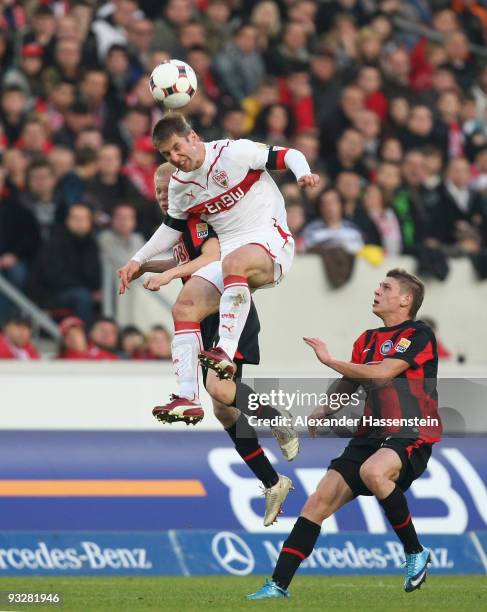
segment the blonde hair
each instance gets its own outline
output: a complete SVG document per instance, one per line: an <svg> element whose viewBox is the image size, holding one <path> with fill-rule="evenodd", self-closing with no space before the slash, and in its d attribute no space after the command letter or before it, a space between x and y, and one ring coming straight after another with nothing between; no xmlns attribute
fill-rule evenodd
<svg viewBox="0 0 487 612"><path fill-rule="evenodd" d="M175 165L174 167L170 162L165 162L158 166L156 170L155 175L156 180L161 178L168 174L172 174L176 169Z"/></svg>

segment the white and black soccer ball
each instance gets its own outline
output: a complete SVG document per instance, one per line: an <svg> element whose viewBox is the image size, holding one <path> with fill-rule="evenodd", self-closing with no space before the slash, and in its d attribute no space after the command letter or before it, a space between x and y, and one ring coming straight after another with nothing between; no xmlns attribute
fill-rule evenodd
<svg viewBox="0 0 487 612"><path fill-rule="evenodd" d="M164 62L155 67L151 74L149 87L152 95L156 102L163 103L168 109L175 109L183 107L187 105L196 92L197 88L197 78L195 73L191 66L180 60L173 59Z"/></svg>

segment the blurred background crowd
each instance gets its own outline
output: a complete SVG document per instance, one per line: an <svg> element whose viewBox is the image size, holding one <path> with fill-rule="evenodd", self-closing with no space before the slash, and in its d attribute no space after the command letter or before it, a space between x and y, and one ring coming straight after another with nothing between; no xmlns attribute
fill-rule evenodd
<svg viewBox="0 0 487 612"><path fill-rule="evenodd" d="M356 255L375 263L390 255L414 255L422 277L447 278L449 257L468 257L479 279L487 278L487 3L483 0L119 0L107 2L91 0L0 0L0 274L61 323L62 341L59 356L165 358L163 335L169 345L167 330L154 327L146 338L137 328L119 330L114 320L100 318L104 261L114 270L128 260L163 219L155 200L153 174L160 160L151 143L151 128L162 115L148 89L149 74L157 64L172 57L187 61L196 71L200 88L185 113L203 139L244 138L300 149L322 179L320 189L300 191L291 174L277 176L286 202L289 225L300 253L319 253L331 285L338 288L350 279ZM13 314L12 304L0 293L0 323L4 323L0 356L10 335L30 326ZM110 329L111 341L97 337L99 328Z"/></svg>

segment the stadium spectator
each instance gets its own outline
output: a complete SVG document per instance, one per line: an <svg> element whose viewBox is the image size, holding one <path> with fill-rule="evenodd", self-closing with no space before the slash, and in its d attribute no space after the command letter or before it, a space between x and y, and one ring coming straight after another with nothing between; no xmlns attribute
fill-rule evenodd
<svg viewBox="0 0 487 612"><path fill-rule="evenodd" d="M307 224L303 230L302 234L305 251L315 253L321 256L328 279L333 287L338 288L347 282L350 278L353 270L355 254L362 248L363 242L359 228L352 222L343 218L343 203L339 194L333 187L324 190L319 198L318 205L319 218Z"/></svg>
<svg viewBox="0 0 487 612"><path fill-rule="evenodd" d="M78 135L83 129L91 125L91 121L92 121L89 109L83 102L75 101L65 113L65 121L63 127L57 130L53 136L53 142L58 145L62 145L73 149Z"/></svg>
<svg viewBox="0 0 487 612"><path fill-rule="evenodd" d="M329 51L323 50L312 55L310 59L311 85L315 111L315 118L318 126L322 125L329 120L335 109L339 107L341 88L341 77L336 65L335 56Z"/></svg>
<svg viewBox="0 0 487 612"><path fill-rule="evenodd" d="M303 253L305 249L304 241L302 235L302 231L306 221L305 209L299 198L288 198L286 201L287 220L289 229L295 241L295 247L296 253Z"/></svg>
<svg viewBox="0 0 487 612"><path fill-rule="evenodd" d="M50 307L67 308L82 320L89 329L94 321L96 304L101 300L100 285L100 262L97 244L92 232L93 223L91 210L85 205L77 203L71 206L66 217L65 224L56 227L49 240L41 250L37 272L37 283L46 291L45 301Z"/></svg>
<svg viewBox="0 0 487 612"><path fill-rule="evenodd" d="M15 315L10 317L6 320L2 331L0 331L0 360L7 359L15 359L25 361L39 359L39 355L35 347L32 342L32 326L30 320L25 317L19 315Z"/></svg>
<svg viewBox="0 0 487 612"><path fill-rule="evenodd" d="M75 152L75 166L73 170L66 173L59 182L56 188L56 220L62 223L73 205L80 202L86 202L86 195L89 184L96 174L97 168L97 152L90 148L83 148Z"/></svg>
<svg viewBox="0 0 487 612"><path fill-rule="evenodd" d="M23 205L32 212L38 223L43 241L46 241L50 236L55 219L56 208L55 193L56 180L52 166L45 160L40 158L32 161L27 168L26 181L26 190L21 196Z"/></svg>
<svg viewBox="0 0 487 612"><path fill-rule="evenodd" d="M354 217L354 221L361 229L365 244L376 244L382 247L387 255L399 255L402 251L402 242L400 226L396 216L391 208L386 207L382 192L378 186L374 184L370 184L365 188L362 201L362 205L358 209Z"/></svg>
<svg viewBox="0 0 487 612"><path fill-rule="evenodd" d="M311 222L304 228L303 233L305 248L309 250L317 245L337 246L341 247L346 251L354 254L359 251L363 244L363 242L359 231L355 224L344 219L343 210L343 203L339 193L335 189L329 188L324 190L319 199L319 218Z"/></svg>
<svg viewBox="0 0 487 612"><path fill-rule="evenodd" d="M99 62L103 63L109 48L114 44L127 44L127 29L136 15L138 4L135 0L118 0L115 2L106 4L101 7L92 26L92 30L95 35L97 45Z"/></svg>
<svg viewBox="0 0 487 612"><path fill-rule="evenodd" d="M134 143L133 151L130 159L124 168L124 173L131 181L141 196L149 200L155 200L155 194L153 176L157 167L156 156L156 151L149 136L145 136L137 139Z"/></svg>
<svg viewBox="0 0 487 612"><path fill-rule="evenodd" d="M139 328L133 325L130 325L123 328L120 332L120 349L117 354L122 359L130 359L139 360L144 359L145 339Z"/></svg>
<svg viewBox="0 0 487 612"><path fill-rule="evenodd" d="M226 110L221 120L222 136L224 138L228 138L232 140L236 140L244 137L245 125L245 112L239 107L234 107Z"/></svg>
<svg viewBox="0 0 487 612"><path fill-rule="evenodd" d="M257 38L258 44L258 48L265 51L268 47L276 42L282 26L281 21L281 17L277 3L272 0L264 0L254 4L250 17L250 21L257 29L258 33ZM220 0L220 5L225 4Z"/></svg>
<svg viewBox="0 0 487 612"><path fill-rule="evenodd" d="M56 183L66 174L74 169L75 161L75 157L74 153L70 148L62 146L54 146L50 151L47 157L48 162L51 167Z"/></svg>
<svg viewBox="0 0 487 612"><path fill-rule="evenodd" d="M355 214L356 209L359 202L362 190L362 183L363 179L357 174L352 172L344 171L337 175L335 183L336 188L341 197L343 204L343 210L344 214L348 219L352 220Z"/></svg>
<svg viewBox="0 0 487 612"><path fill-rule="evenodd" d="M5 184L5 171L0 166L0 275L10 282L18 289L24 290L30 264L36 255L40 246L40 233L35 219L32 213L21 205L15 191ZM12 313L15 308L11 301L0 292L0 323Z"/></svg>
<svg viewBox="0 0 487 612"><path fill-rule="evenodd" d="M145 244L145 238L140 234L135 232L136 224L136 212L134 207L129 204L121 203L114 208L111 220L111 227L101 232L98 236L98 241L101 257L109 263L114 271L125 265L126 261Z"/></svg>
<svg viewBox="0 0 487 612"><path fill-rule="evenodd" d="M469 162L464 158L460 158L449 161L441 201L441 211L437 218L437 234L441 243L448 245L455 245L461 250L467 252L477 252L485 242L486 232L486 202L484 196L470 187L471 175Z"/></svg>
<svg viewBox="0 0 487 612"><path fill-rule="evenodd" d="M4 87L1 94L0 105L0 118L5 139L8 146L12 146L16 143L20 136L22 127L26 117L28 109L27 98L22 88L16 85Z"/></svg>
<svg viewBox="0 0 487 612"><path fill-rule="evenodd" d="M231 20L232 14L231 5L224 0L208 0L207 8L203 17L203 23L206 31L205 34L206 43L213 56L221 51L231 41ZM258 29L260 24L253 23ZM259 36L258 41L259 48L261 48Z"/></svg>
<svg viewBox="0 0 487 612"><path fill-rule="evenodd" d="M321 155L326 161L335 153L337 141L343 132L348 128L352 127L357 113L365 107L365 94L361 88L352 84L344 88L340 100L340 105L330 115L329 119L321 125L320 139L321 147Z"/></svg>
<svg viewBox="0 0 487 612"><path fill-rule="evenodd" d="M257 29L250 24L242 24L235 33L232 41L214 58L213 69L220 81L222 91L230 96L235 102L240 102L246 97L254 93L265 75L265 66L257 47Z"/></svg>
<svg viewBox="0 0 487 612"><path fill-rule="evenodd" d="M79 317L73 316L68 316L60 322L59 327L62 337L57 358L65 360L113 360L118 358L113 354L100 348L94 344L90 344L87 336L84 322Z"/></svg>
<svg viewBox="0 0 487 612"><path fill-rule="evenodd" d="M130 202L134 204L139 203L140 197L134 185L122 171L122 154L119 146L115 144L106 144L100 149L97 162L97 173L90 183L87 188L87 200L93 205L95 212L95 219L98 226L106 226L115 207L122 202Z"/></svg>
<svg viewBox="0 0 487 612"><path fill-rule="evenodd" d="M171 338L167 329L161 325L154 325L149 332L147 339L147 347L143 354L143 358L146 360L171 360Z"/></svg>
<svg viewBox="0 0 487 612"><path fill-rule="evenodd" d="M254 136L256 140L270 144L281 146L289 146L290 139L294 131L294 123L292 115L288 107L283 104L278 103L276 104L271 104L263 108L255 119Z"/></svg>
<svg viewBox="0 0 487 612"><path fill-rule="evenodd" d="M116 353L119 346L119 331L118 326L114 319L106 317L102 317L97 319L89 333L89 338L91 345L99 349L105 353L105 358L110 359L117 359Z"/></svg>
<svg viewBox="0 0 487 612"><path fill-rule="evenodd" d="M15 148L5 149L2 159L2 164L6 174L6 182L15 189L21 191L25 188L26 172L29 161L24 152Z"/></svg>
<svg viewBox="0 0 487 612"><path fill-rule="evenodd" d="M100 150L104 143L104 138L100 130L95 125L88 125L80 130L75 139L75 151L78 151L82 149L90 149L96 153Z"/></svg>
<svg viewBox="0 0 487 612"><path fill-rule="evenodd" d="M345 171L352 172L357 174L366 179L368 175L368 171L362 160L365 148L365 141L363 135L356 129L345 129L338 141L336 155L331 158L327 165L327 172L334 181L338 174Z"/></svg>

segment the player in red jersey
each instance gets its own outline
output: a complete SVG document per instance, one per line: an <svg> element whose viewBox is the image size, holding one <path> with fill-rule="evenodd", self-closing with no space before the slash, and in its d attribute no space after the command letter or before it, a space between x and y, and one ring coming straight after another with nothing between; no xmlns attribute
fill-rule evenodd
<svg viewBox="0 0 487 612"><path fill-rule="evenodd" d="M302 187L318 185L319 177L312 173L302 153L293 149L280 149L243 139L235 141L225 140L203 143L181 114L171 113L160 120L154 128L153 140L160 153L177 168L169 183L169 208L164 222L144 247L119 271L122 287L126 288L143 263L172 246L179 240L190 214L199 214L219 235L221 258L199 270L197 278L191 278L174 307L176 333L172 347L173 359L177 359L179 374L179 393L174 402L187 408L200 408L197 379L198 356L204 366L215 369L222 378L232 378L236 369L234 359L251 304L250 289L276 285L290 268L294 252L294 243L287 227L284 200L268 170L291 170ZM200 321L210 314L220 311L218 347L208 350L200 350Z"/></svg>
<svg viewBox="0 0 487 612"><path fill-rule="evenodd" d="M430 327L414 318L423 301L424 287L420 280L403 270L390 270L375 292L372 310L384 322L384 327L365 331L354 344L351 362L334 359L323 341L317 338L304 338L305 342L312 347L320 361L343 376L333 387L333 392L352 394L362 385L367 393L362 424L340 457L332 460L327 472L305 504L299 518L281 550L271 581L267 581L259 591L248 596L251 600L287 597L289 585L301 562L311 554L324 520L358 495L374 495L381 505L389 522L404 546L406 562L405 592L419 588L425 579L430 553L419 542L404 493L426 468L434 443L440 441L441 431L436 388L438 359L435 337ZM326 416L321 407L312 416Z"/></svg>

